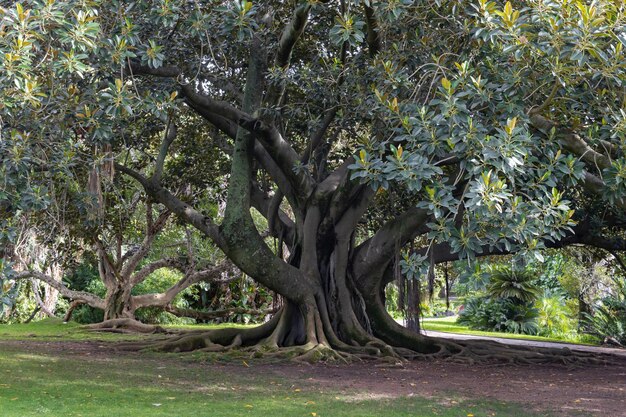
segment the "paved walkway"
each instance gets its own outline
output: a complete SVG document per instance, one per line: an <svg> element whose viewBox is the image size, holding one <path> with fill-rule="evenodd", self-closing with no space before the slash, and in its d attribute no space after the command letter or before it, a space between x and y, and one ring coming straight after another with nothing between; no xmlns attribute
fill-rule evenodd
<svg viewBox="0 0 626 417"><path fill-rule="evenodd" d="M426 330L422 330L422 333L428 336L450 339L461 340L481 339L494 341L505 344L521 346L528 346L552 348L566 348L573 350L588 352L608 354L616 355L626 357L626 349L612 348L573 344L567 343L548 342L531 340L514 339L460 334L454 333L442 332Z"/></svg>

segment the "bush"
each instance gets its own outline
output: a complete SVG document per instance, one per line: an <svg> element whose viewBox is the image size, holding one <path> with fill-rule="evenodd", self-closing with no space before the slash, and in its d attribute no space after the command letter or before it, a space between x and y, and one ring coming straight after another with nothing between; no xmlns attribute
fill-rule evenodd
<svg viewBox="0 0 626 417"><path fill-rule="evenodd" d="M457 322L476 330L504 332L527 334L537 334L538 330L537 320L538 314L537 309L525 304L517 304L509 299L485 297L478 297L468 299L463 310L460 314Z"/></svg>
<svg viewBox="0 0 626 417"><path fill-rule="evenodd" d="M549 337L554 337L568 339L577 339L577 320L575 319L576 313L569 308L564 297L560 295L546 295L535 303L535 307L538 311L538 315L539 335Z"/></svg>
<svg viewBox="0 0 626 417"><path fill-rule="evenodd" d="M600 305L594 308L593 315L585 314L585 324L589 333L605 342L622 346L626 346L626 282L617 283L619 287L616 294L606 297L601 301Z"/></svg>
<svg viewBox="0 0 626 417"><path fill-rule="evenodd" d="M493 298L509 299L519 304L526 303L531 303L538 299L541 293L541 290L536 281L536 277L532 271L528 269L517 270L507 265L494 265L489 268L489 283L487 286L487 294Z"/></svg>

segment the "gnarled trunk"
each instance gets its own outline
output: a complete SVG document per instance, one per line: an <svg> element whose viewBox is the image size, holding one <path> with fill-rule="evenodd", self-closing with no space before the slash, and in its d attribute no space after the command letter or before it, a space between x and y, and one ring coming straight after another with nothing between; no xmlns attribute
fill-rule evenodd
<svg viewBox="0 0 626 417"><path fill-rule="evenodd" d="M132 288L129 288L122 283L108 287L105 298L104 313L104 321L109 320L123 318L129 318L134 319L135 313L131 299L131 292Z"/></svg>

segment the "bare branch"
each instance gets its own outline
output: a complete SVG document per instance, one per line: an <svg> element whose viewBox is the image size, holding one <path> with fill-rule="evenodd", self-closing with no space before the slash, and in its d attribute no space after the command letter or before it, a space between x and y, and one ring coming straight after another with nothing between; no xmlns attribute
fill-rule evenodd
<svg viewBox="0 0 626 417"><path fill-rule="evenodd" d="M99 263L99 268L100 276L106 286L111 286L115 285L119 277L116 272L117 270L108 253L104 244L98 237L94 237L93 240L96 247L96 251L98 255Z"/></svg>
<svg viewBox="0 0 626 417"><path fill-rule="evenodd" d="M35 271L25 271L17 274L13 279L20 280L33 278L45 283L59 291L62 295L73 300L81 300L93 307L103 309L105 305L104 300L90 293L79 291L70 290L61 282L55 280L54 278L42 273Z"/></svg>
<svg viewBox="0 0 626 417"><path fill-rule="evenodd" d="M236 276L229 279L219 280L225 272L233 269L233 265L229 261L225 261L218 265L207 269L187 274L174 285L164 292L157 294L145 294L132 297L132 302L135 308L139 308L151 306L164 306L168 304L182 291L194 284L202 281L206 281L215 282L215 281L226 282L236 279Z"/></svg>
<svg viewBox="0 0 626 417"><path fill-rule="evenodd" d="M130 286L133 287L144 281L149 275L160 269L165 268L173 268L184 272L183 268L184 266L178 258L165 258L150 263L144 266L132 275L130 279Z"/></svg>
<svg viewBox="0 0 626 417"><path fill-rule="evenodd" d="M171 210L165 209L160 213L158 217L154 222L150 221L147 222L146 234L138 249L124 264L120 272L120 276L124 279L128 279L141 261L147 256L153 244L156 237L164 228L171 214ZM152 206L150 203L146 203L146 215L147 220L152 218Z"/></svg>
<svg viewBox="0 0 626 417"><path fill-rule="evenodd" d="M211 218L205 216L182 201L172 194L166 189L148 179L136 171L120 164L116 164L116 168L120 171L133 178L142 185L147 194L167 207L170 211L194 226L213 240L217 246L223 249L226 245L221 235L218 227Z"/></svg>

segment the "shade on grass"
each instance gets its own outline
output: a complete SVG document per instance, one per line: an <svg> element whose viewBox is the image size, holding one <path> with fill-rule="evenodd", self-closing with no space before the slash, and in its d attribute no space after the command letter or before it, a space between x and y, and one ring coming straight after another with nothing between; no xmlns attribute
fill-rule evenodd
<svg viewBox="0 0 626 417"><path fill-rule="evenodd" d="M57 353L52 349L47 349L45 343L54 343L54 339L67 341L96 337L91 333L85 333L73 326L60 325L52 321L20 327L0 326L0 415L4 417L55 416L115 417L136 416L310 416L440 416L455 417L472 415L485 416L531 417L537 415L523 411L521 406L478 400L463 400L452 394L442 394L440 398L420 398L418 390L415 396L394 398L390 395L376 395L356 388L332 389L310 381L293 377L281 377L257 371L254 362L246 363L239 360L229 365L210 364L200 356L153 354L115 354L113 341L103 341L104 353L85 350ZM42 340L42 344L11 342L2 342L9 333L15 339Z"/></svg>

